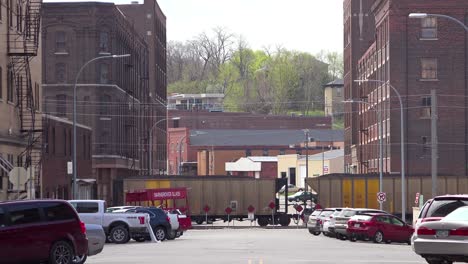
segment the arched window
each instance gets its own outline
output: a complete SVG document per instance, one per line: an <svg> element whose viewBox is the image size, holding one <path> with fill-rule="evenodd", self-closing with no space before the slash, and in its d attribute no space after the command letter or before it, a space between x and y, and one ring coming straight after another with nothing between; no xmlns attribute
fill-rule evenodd
<svg viewBox="0 0 468 264"><path fill-rule="evenodd" d="M107 84L109 80L109 65L105 63L101 63L100 66L99 82L102 84Z"/></svg>
<svg viewBox="0 0 468 264"><path fill-rule="evenodd" d="M108 52L109 50L109 33L106 31L101 31L99 34L99 52Z"/></svg>
<svg viewBox="0 0 468 264"><path fill-rule="evenodd" d="M55 66L55 79L57 83L64 83L67 81L66 70L66 64L62 63L57 63Z"/></svg>

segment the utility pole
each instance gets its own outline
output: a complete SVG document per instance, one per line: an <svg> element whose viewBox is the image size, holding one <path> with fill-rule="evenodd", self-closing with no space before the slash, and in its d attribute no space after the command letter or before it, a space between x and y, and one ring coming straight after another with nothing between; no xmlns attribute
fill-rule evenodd
<svg viewBox="0 0 468 264"><path fill-rule="evenodd" d="M431 164L432 186L432 197L437 196L437 188L438 160L438 146L437 125L437 121L438 117L437 112L437 99L436 90L432 88L431 93L431 160Z"/></svg>

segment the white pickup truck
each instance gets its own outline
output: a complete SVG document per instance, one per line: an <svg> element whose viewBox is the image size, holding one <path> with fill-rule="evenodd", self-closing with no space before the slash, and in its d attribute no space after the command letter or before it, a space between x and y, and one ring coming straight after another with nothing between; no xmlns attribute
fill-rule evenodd
<svg viewBox="0 0 468 264"><path fill-rule="evenodd" d="M113 213L106 213L106 202L102 200L70 200L69 202L77 211L81 220L86 224L94 224L101 225L103 228L109 241L118 244L127 243L132 238L136 240L148 236L148 231L146 225L146 221L150 221L147 214L129 213L121 213L117 214Z"/></svg>

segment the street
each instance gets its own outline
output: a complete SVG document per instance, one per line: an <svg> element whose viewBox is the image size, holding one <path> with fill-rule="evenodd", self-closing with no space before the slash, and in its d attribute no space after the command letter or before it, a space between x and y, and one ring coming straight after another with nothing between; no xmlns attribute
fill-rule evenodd
<svg viewBox="0 0 468 264"><path fill-rule="evenodd" d="M369 242L360 242L352 243L322 236L313 236L305 229L271 229L250 228L246 229L190 230L182 237L173 241L165 241L161 243L139 243L133 242L123 245L107 244L101 254L88 258L87 264L108 263L232 263L266 264L271 263L407 263L426 263L423 259L413 253L410 246L403 244L376 244Z"/></svg>

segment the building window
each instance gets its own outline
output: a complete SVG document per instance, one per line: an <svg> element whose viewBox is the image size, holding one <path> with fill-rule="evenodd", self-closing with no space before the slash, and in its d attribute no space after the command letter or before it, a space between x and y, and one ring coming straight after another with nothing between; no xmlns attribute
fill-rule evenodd
<svg viewBox="0 0 468 264"><path fill-rule="evenodd" d="M268 149L264 149L263 152L263 156L268 156L269 154L269 153Z"/></svg>
<svg viewBox="0 0 468 264"><path fill-rule="evenodd" d="M7 0L8 2L8 24L10 28L13 28L13 0Z"/></svg>
<svg viewBox="0 0 468 264"><path fill-rule="evenodd" d="M64 128L63 133L63 153L65 157L67 154L67 132L66 128Z"/></svg>
<svg viewBox="0 0 468 264"><path fill-rule="evenodd" d="M0 99L4 98L3 97L3 70L1 66L0 68ZM1 10L0 8L0 12L1 14ZM1 3L0 5L1 7ZM1 17L0 19L1 21Z"/></svg>
<svg viewBox="0 0 468 264"><path fill-rule="evenodd" d="M36 81L34 88L34 96L35 94L34 101L34 108L37 112L40 108L40 96L39 85Z"/></svg>
<svg viewBox="0 0 468 264"><path fill-rule="evenodd" d="M52 146L52 154L55 155L56 151L56 131L54 126L52 129L52 142L51 140Z"/></svg>
<svg viewBox="0 0 468 264"><path fill-rule="evenodd" d="M252 155L251 150L249 149L247 149L245 153L246 157L248 157Z"/></svg>
<svg viewBox="0 0 468 264"><path fill-rule="evenodd" d="M9 68L7 75L7 101L9 102L13 102L14 100L14 75L12 70L10 69Z"/></svg>
<svg viewBox="0 0 468 264"><path fill-rule="evenodd" d="M421 79L430 80L436 80L437 78L437 59L433 58L425 58L421 59Z"/></svg>
<svg viewBox="0 0 468 264"><path fill-rule="evenodd" d="M339 97L343 96L342 95L342 88L337 88L336 91L336 95Z"/></svg>
<svg viewBox="0 0 468 264"><path fill-rule="evenodd" d="M65 117L66 116L67 106L66 108L67 100L66 95L62 94L60 94L56 96L56 115L61 117Z"/></svg>
<svg viewBox="0 0 468 264"><path fill-rule="evenodd" d="M55 78L57 83L65 83L67 79L66 74L66 65L63 63L59 63L55 65Z"/></svg>
<svg viewBox="0 0 468 264"><path fill-rule="evenodd" d="M422 105L423 107L421 109L421 118L430 118L431 116L431 97L423 97L422 100Z"/></svg>
<svg viewBox="0 0 468 264"><path fill-rule="evenodd" d="M429 143L426 136L422 136L424 137L421 137L422 143L422 148L423 154L427 153L427 152L429 149Z"/></svg>
<svg viewBox="0 0 468 264"><path fill-rule="evenodd" d="M99 51L102 52L108 52L109 48L109 36L108 32L102 31L101 33L100 31L99 42Z"/></svg>
<svg viewBox="0 0 468 264"><path fill-rule="evenodd" d="M108 64L103 63L101 64L100 65L100 75L99 73L100 80L99 80L101 84L107 84L109 80L109 68Z"/></svg>
<svg viewBox="0 0 468 264"><path fill-rule="evenodd" d="M280 155L285 155L286 151L285 153L285 149L280 149L279 154Z"/></svg>
<svg viewBox="0 0 468 264"><path fill-rule="evenodd" d="M66 33L62 31L57 31L55 35L56 41L56 52L67 52L66 41Z"/></svg>
<svg viewBox="0 0 468 264"><path fill-rule="evenodd" d="M22 30L22 5L19 3L17 3L16 8L16 30L19 32L23 31Z"/></svg>
<svg viewBox="0 0 468 264"><path fill-rule="evenodd" d="M421 19L421 38L426 39L432 39L437 38L437 18L435 17L429 17Z"/></svg>

